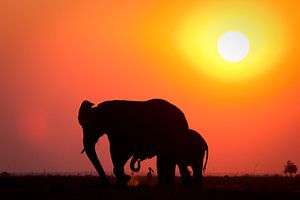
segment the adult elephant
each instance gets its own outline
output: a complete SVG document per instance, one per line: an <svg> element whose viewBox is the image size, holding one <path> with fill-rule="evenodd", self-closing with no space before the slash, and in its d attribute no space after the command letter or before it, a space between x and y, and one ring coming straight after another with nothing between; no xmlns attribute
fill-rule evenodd
<svg viewBox="0 0 300 200"><path fill-rule="evenodd" d="M79 122L83 130L83 142L84 148L82 152L85 151L89 159L92 163L99 175L103 184L108 184L108 180L95 151L95 144L102 135L107 134L110 144L110 151L116 177L118 183L123 184L129 182L130 176L124 173L124 166L129 158L136 152L141 153L146 158L150 158L157 155L158 184L162 184L165 181L170 184L174 183L175 158L174 147L179 146L182 138L187 133L188 127L188 123L182 111L172 104L162 99L154 99L146 101L126 101L122 100L106 101L93 108L94 104L88 101L83 101L80 107L78 117Z"/></svg>
<svg viewBox="0 0 300 200"><path fill-rule="evenodd" d="M208 159L208 146L206 142L202 136L195 130L189 129L187 134L180 136L180 142L173 151L174 155L171 169L172 169L172 173L175 177L175 165L177 164L179 168L183 185L189 185L193 184L198 186L202 186L203 180L202 171L205 171ZM148 155L144 152L140 151L134 153L133 157L130 163L130 167L132 171L137 172L140 170L140 162L146 159ZM193 178L192 178L188 169L188 166L191 166L193 173ZM206 153L205 164L203 166L203 161ZM134 166L138 163L137 167Z"/></svg>

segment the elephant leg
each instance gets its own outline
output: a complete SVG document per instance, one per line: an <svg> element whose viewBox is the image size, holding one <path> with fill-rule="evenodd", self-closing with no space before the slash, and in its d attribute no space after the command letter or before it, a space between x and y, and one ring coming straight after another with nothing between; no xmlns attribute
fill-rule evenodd
<svg viewBox="0 0 300 200"><path fill-rule="evenodd" d="M192 179L190 173L190 172L187 167L187 166L181 163L179 164L178 165L180 171L182 183L183 185L187 185L187 186L191 185Z"/></svg>
<svg viewBox="0 0 300 200"><path fill-rule="evenodd" d="M160 155L158 155L157 158L157 172L158 174L157 179L158 181L158 185L164 185L164 183L168 184L169 185L174 185L175 181L175 173L176 163L171 161L165 157Z"/></svg>
<svg viewBox="0 0 300 200"><path fill-rule="evenodd" d="M131 178L129 175L125 174L124 169L125 164L132 154L131 155L130 151L124 150L124 148L113 148L112 144L111 147L111 156L114 168L113 170L116 177L117 184L126 184Z"/></svg>
<svg viewBox="0 0 300 200"><path fill-rule="evenodd" d="M165 160L162 156L158 155L157 156L157 164L156 162L157 168L157 177L158 185L163 185L164 183L164 179L166 172L166 167Z"/></svg>
<svg viewBox="0 0 300 200"><path fill-rule="evenodd" d="M192 165L193 173L193 181L196 186L203 186L203 182L202 167L203 163L201 162L197 163L196 163Z"/></svg>
<svg viewBox="0 0 300 200"><path fill-rule="evenodd" d="M174 185L175 183L175 175L176 163L169 161L167 161L166 166L166 183L169 185Z"/></svg>

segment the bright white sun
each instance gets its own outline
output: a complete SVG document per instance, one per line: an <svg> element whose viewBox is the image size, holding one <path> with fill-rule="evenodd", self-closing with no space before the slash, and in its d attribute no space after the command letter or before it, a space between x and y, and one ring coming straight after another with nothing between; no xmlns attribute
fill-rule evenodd
<svg viewBox="0 0 300 200"><path fill-rule="evenodd" d="M226 32L219 38L218 43L218 50L222 58L227 61L232 62L238 62L243 60L247 55L250 49L250 46L248 38L243 34L239 32Z"/></svg>

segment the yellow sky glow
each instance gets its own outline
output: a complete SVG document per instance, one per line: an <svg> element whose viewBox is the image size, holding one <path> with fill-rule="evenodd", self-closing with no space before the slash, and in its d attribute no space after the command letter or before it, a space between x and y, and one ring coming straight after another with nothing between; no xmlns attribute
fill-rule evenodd
<svg viewBox="0 0 300 200"><path fill-rule="evenodd" d="M284 57L286 45L284 34L285 29L279 19L275 19L274 13L270 10L266 14L266 10L249 3L244 3L239 4L235 2L235 6L220 3L213 5L198 7L193 12L189 13L178 29L176 37L178 51L182 54L189 63L206 75L219 80L235 81L240 80L246 80L261 75ZM218 39L226 32L242 32L249 38L251 50L245 59L239 62L229 62L223 59L219 54L217 45Z"/></svg>

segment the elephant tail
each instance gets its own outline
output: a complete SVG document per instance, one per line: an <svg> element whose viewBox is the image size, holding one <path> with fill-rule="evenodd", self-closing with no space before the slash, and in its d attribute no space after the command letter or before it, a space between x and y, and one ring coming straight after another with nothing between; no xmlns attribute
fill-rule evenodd
<svg viewBox="0 0 300 200"><path fill-rule="evenodd" d="M207 171L206 170L206 166L208 161L208 155L209 151L208 150L208 146L206 142L205 143L205 147L206 155L205 162L203 168L203 172Z"/></svg>
<svg viewBox="0 0 300 200"><path fill-rule="evenodd" d="M140 161L141 163L141 161L135 154L131 160L130 165L130 169L134 172L138 172L140 170L141 166ZM136 167L135 168L135 164L137 161L138 166Z"/></svg>

